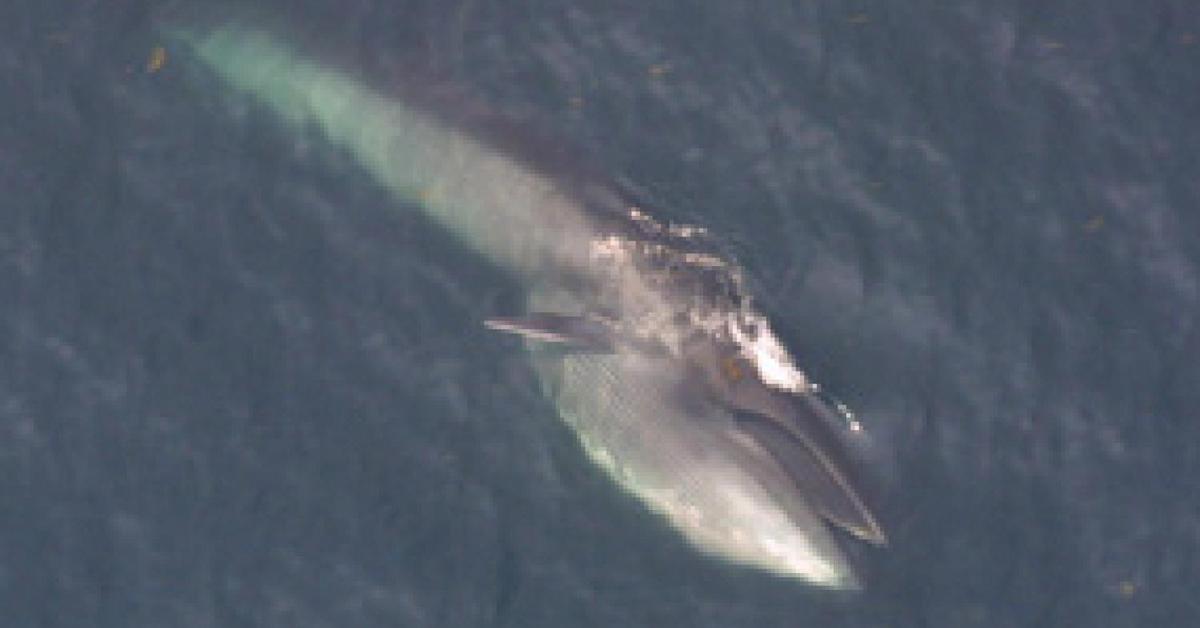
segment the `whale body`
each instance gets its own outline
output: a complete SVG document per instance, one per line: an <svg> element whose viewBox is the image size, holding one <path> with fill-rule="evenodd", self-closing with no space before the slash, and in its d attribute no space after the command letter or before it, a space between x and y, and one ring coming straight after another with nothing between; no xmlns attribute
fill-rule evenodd
<svg viewBox="0 0 1200 628"><path fill-rule="evenodd" d="M512 274L527 290L527 311L486 321L488 327L522 337L544 389L592 462L699 550L725 560L831 588L854 588L859 583L832 529L882 546L885 534L863 497L856 467L844 441L846 432L860 428L850 415L829 402L803 374L745 293L741 272L700 228L658 222L624 191L601 180L568 175L519 155L435 110L364 85L349 72L308 58L266 30L231 25L176 34L219 81L249 96L299 130L315 132L348 154L387 191L420 211L490 263Z"/></svg>

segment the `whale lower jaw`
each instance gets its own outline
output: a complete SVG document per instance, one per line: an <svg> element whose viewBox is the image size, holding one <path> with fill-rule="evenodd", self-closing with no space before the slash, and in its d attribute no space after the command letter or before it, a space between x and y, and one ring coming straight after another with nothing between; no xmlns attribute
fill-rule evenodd
<svg viewBox="0 0 1200 628"><path fill-rule="evenodd" d="M568 350L528 337L526 347L548 397L553 401L563 421L572 429L588 458L625 492L637 498L701 552L723 560L829 588L856 589L861 585L825 522L795 490L795 484L767 453L737 428L728 411L695 394L684 366L673 356L620 347L602 352ZM528 306L531 311L580 309L581 305L565 292L534 288Z"/></svg>
<svg viewBox="0 0 1200 628"><path fill-rule="evenodd" d="M701 551L724 559L826 587L855 589L858 583L823 521L795 493L789 479L772 466L770 459L739 435L728 417L717 408L690 403L685 413L671 400L678 370L668 363L632 351L603 354L553 352L535 344L531 349L537 369L564 421L573 429L588 457L625 491L637 497Z"/></svg>

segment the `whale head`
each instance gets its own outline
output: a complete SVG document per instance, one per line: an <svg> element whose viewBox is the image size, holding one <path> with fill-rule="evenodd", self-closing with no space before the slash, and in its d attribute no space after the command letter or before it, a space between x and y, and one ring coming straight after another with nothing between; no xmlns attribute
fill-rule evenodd
<svg viewBox="0 0 1200 628"><path fill-rule="evenodd" d="M857 578L832 530L878 545L886 544L886 535L869 500L849 441L862 426L844 406L826 397L801 371L746 292L742 272L700 227L659 223L631 203L611 212L588 244L591 269L585 279L534 287L530 299L531 314L488 321L492 328L525 336L548 392L592 460L705 551L734 561L835 588L857 587Z"/></svg>

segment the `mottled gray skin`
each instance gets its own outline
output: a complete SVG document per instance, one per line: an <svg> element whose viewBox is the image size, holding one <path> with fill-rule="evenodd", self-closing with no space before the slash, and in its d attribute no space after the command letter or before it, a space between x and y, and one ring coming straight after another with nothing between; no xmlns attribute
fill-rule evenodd
<svg viewBox="0 0 1200 628"><path fill-rule="evenodd" d="M579 315L606 340L603 347L571 347L571 343L528 341L533 363L565 422L573 429L591 460L699 549L713 556L830 587L856 587L856 579L826 524L828 520L861 537L882 543L882 532L858 497L829 417L803 411L797 400L812 402L809 384L794 370L788 391L768 380L771 372L751 349L755 337L773 337L744 294L738 270L708 247L694 229L657 224L611 185L530 159L483 140L470 124L364 87L346 72L309 61L267 33L237 26L179 35L223 82L248 94L300 129L313 129L350 154L388 190L415 205L485 259L519 278L528 288L528 311Z"/></svg>

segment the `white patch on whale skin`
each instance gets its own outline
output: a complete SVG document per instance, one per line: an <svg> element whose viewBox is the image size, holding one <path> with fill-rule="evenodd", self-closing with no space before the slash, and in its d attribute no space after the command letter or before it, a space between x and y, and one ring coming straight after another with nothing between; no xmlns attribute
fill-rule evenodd
<svg viewBox="0 0 1200 628"><path fill-rule="evenodd" d="M787 350L770 329L765 319L755 315L748 315L744 321L729 320L727 328L730 336L739 347L741 355L754 366L763 382L774 387L796 393L808 392L811 386L805 374L795 366ZM745 332L746 327L753 329L750 333Z"/></svg>

